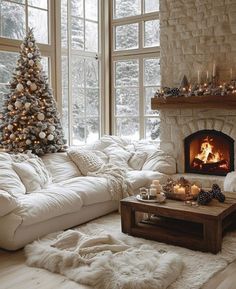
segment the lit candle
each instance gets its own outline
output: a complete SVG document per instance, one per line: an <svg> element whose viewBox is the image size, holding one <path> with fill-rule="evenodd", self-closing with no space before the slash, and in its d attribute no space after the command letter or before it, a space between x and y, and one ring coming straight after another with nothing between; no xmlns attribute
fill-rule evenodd
<svg viewBox="0 0 236 289"><path fill-rule="evenodd" d="M200 188L196 185L195 184L191 186L191 193L192 195L196 195L200 192Z"/></svg>
<svg viewBox="0 0 236 289"><path fill-rule="evenodd" d="M160 185L159 180L154 180L153 179L152 184L156 186Z"/></svg>
<svg viewBox="0 0 236 289"><path fill-rule="evenodd" d="M155 186L153 185L151 185L149 191L150 196L156 196L157 195L157 191Z"/></svg>
<svg viewBox="0 0 236 289"><path fill-rule="evenodd" d="M185 194L185 188L184 187L180 187L178 190L178 194Z"/></svg>
<svg viewBox="0 0 236 289"><path fill-rule="evenodd" d="M213 79L216 75L216 66L214 62L213 65L213 69L212 73Z"/></svg>
<svg viewBox="0 0 236 289"><path fill-rule="evenodd" d="M178 189L181 187L177 184L173 187L174 193L178 193Z"/></svg>
<svg viewBox="0 0 236 289"><path fill-rule="evenodd" d="M198 84L200 84L200 71L198 69Z"/></svg>

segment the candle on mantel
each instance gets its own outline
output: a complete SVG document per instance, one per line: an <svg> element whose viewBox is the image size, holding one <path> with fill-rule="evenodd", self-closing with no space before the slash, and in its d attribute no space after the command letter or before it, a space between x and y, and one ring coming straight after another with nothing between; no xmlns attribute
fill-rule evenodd
<svg viewBox="0 0 236 289"><path fill-rule="evenodd" d="M206 75L207 81L208 83L209 75L209 71L207 70Z"/></svg>
<svg viewBox="0 0 236 289"><path fill-rule="evenodd" d="M233 69L231 67L230 72L230 80L233 80Z"/></svg>
<svg viewBox="0 0 236 289"><path fill-rule="evenodd" d="M212 73L213 79L216 75L216 65L214 61L213 65L213 69Z"/></svg>
<svg viewBox="0 0 236 289"><path fill-rule="evenodd" d="M200 188L196 185L195 184L191 186L191 194L195 196L199 194L200 190Z"/></svg>
<svg viewBox="0 0 236 289"><path fill-rule="evenodd" d="M200 84L200 71L198 70L197 74L198 72L198 84Z"/></svg>

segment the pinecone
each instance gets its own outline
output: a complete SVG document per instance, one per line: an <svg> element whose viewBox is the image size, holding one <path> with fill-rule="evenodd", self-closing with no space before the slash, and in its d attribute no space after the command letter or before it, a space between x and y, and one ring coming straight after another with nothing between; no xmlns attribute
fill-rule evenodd
<svg viewBox="0 0 236 289"><path fill-rule="evenodd" d="M214 198L215 198L220 202L224 202L225 200L225 196L222 192L220 187L218 186L220 185L214 184L212 186L212 193Z"/></svg>
<svg viewBox="0 0 236 289"><path fill-rule="evenodd" d="M216 194L217 195L221 193L221 189L218 184L213 184L212 187L212 193L214 198L216 198Z"/></svg>
<svg viewBox="0 0 236 289"><path fill-rule="evenodd" d="M197 201L200 205L205 205L209 203L213 198L212 194L211 193L207 191L201 190L198 196Z"/></svg>
<svg viewBox="0 0 236 289"><path fill-rule="evenodd" d="M173 88L168 92L173 96L179 96L180 94L180 90L177 88Z"/></svg>

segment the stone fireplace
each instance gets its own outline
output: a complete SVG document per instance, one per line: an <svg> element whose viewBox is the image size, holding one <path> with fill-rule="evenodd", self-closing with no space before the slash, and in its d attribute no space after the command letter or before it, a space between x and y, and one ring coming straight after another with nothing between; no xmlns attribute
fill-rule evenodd
<svg viewBox="0 0 236 289"><path fill-rule="evenodd" d="M236 167L235 160L235 154L236 150L235 146L236 136L236 110L225 109L203 108L164 108L160 110L160 148L175 157L177 166L177 173L197 173L213 175L225 175ZM198 161L199 154L200 156L205 145L204 141L213 146L213 151L208 154L207 158L201 162L201 156ZM185 148L187 151L185 154Z"/></svg>
<svg viewBox="0 0 236 289"><path fill-rule="evenodd" d="M234 140L227 135L219 131L213 130L200 130L185 138L184 142L185 162L185 173L195 173L217 175L225 175L229 172L234 170Z"/></svg>

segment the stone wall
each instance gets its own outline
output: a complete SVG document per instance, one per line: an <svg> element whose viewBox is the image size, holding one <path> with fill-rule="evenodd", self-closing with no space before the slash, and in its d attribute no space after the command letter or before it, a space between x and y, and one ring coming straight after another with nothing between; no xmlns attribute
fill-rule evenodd
<svg viewBox="0 0 236 289"><path fill-rule="evenodd" d="M213 63L216 62L216 70L218 75L221 80L230 80L230 70L233 69L233 77L236 78L236 0L160 0L161 50L161 63L162 85L167 86L178 86L184 74L185 74L191 82L197 81L198 70L203 81L206 79L206 72L209 71L209 76L212 75Z"/></svg>

